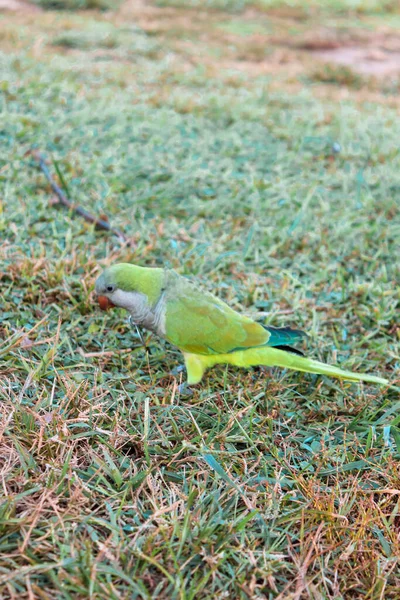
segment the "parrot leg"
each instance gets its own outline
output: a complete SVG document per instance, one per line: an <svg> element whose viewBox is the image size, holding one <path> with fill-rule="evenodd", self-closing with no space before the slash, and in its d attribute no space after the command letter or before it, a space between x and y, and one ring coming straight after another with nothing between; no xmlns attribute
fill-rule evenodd
<svg viewBox="0 0 400 600"><path fill-rule="evenodd" d="M175 376L180 374L185 369L184 365L179 365L175 367L174 367L171 372L171 375Z"/></svg>
<svg viewBox="0 0 400 600"><path fill-rule="evenodd" d="M131 314L128 318L128 322L130 326L136 330L136 334L146 351L147 351L148 347L148 341L150 340L151 336L152 335L148 336L146 340L144 339L143 334L141 330L138 326L133 320Z"/></svg>
<svg viewBox="0 0 400 600"><path fill-rule="evenodd" d="M188 353L184 353L184 357L187 374L187 385L194 385L200 382L207 366L207 365L202 356Z"/></svg>
<svg viewBox="0 0 400 600"><path fill-rule="evenodd" d="M179 394L183 396L191 396L193 395L193 391L186 382L183 383L178 385L177 388Z"/></svg>

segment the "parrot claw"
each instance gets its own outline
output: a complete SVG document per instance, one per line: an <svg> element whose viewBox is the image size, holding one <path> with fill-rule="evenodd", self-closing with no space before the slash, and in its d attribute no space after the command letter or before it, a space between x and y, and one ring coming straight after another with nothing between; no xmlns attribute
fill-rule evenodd
<svg viewBox="0 0 400 600"><path fill-rule="evenodd" d="M177 386L178 393L183 396L192 396L193 394L193 390L189 387L187 383L186 382Z"/></svg>
<svg viewBox="0 0 400 600"><path fill-rule="evenodd" d="M178 375L183 372L185 368L184 365L179 365L175 367L174 367L171 372L171 375L175 376Z"/></svg>

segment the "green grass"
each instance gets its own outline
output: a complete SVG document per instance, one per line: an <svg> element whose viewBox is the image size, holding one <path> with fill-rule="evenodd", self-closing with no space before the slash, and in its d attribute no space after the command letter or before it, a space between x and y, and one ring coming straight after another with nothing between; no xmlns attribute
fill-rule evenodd
<svg viewBox="0 0 400 600"><path fill-rule="evenodd" d="M173 375L182 360L179 352L158 339L148 337L145 349L121 311L104 314L98 310L91 289L102 267L123 260L151 266L167 265L195 277L237 309L272 324L297 326L310 332L309 353L314 357L399 380L399 241L400 127L396 110L372 102L321 100L313 93L321 84L300 76L296 96L281 73L257 78L208 71L207 63L181 68L185 60L169 46L168 35L139 29L133 17L121 25L88 15L35 22L33 28L11 16L2 42L0 198L0 278L2 285L0 332L1 403L0 590L1 598L163 598L192 599L239 598L397 599L399 586L400 404L396 391L350 384L282 370L214 368L189 399L178 395L177 386L185 374ZM106 213L114 227L122 229L134 242L130 248L53 204L49 187L26 151L38 147L64 178L70 198L97 215ZM43 49L31 49L41 27ZM106 33L117 43L103 46Z"/></svg>
<svg viewBox="0 0 400 600"><path fill-rule="evenodd" d="M265 10L277 9L285 12L290 10L295 14L308 15L317 12L327 13L332 15L349 13L368 14L386 14L398 11L398 3L394 0L308 0L305 2L302 0L156 0L157 5L164 7L169 6L191 8L208 8L216 10L241 11L249 7L257 7L258 9Z"/></svg>

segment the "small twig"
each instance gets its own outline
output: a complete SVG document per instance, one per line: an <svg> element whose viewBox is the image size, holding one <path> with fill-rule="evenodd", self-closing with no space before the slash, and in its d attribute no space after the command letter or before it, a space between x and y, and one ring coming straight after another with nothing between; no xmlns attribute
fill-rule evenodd
<svg viewBox="0 0 400 600"><path fill-rule="evenodd" d="M119 354L123 354L125 353L132 352L136 349L134 348L126 348L113 351L109 351L89 352L84 352L82 348L78 348L78 351L81 356L85 358L94 358L101 357L99 358L106 357L112 357Z"/></svg>
<svg viewBox="0 0 400 600"><path fill-rule="evenodd" d="M13 335L8 338L4 340L0 340L0 356L6 355L9 352L15 347L19 345L21 340L25 337L32 333L39 327L49 318L46 314L45 316L29 330L22 331L14 333Z"/></svg>
<svg viewBox="0 0 400 600"><path fill-rule="evenodd" d="M119 230L114 228L104 219L95 216L82 207L71 202L61 188L57 184L53 178L43 156L36 150L29 150L26 154L32 156L36 162L40 170L43 172L53 191L56 195L60 203L72 211L84 218L87 222L92 223L99 229L111 232L123 241L129 244L132 244L125 234Z"/></svg>

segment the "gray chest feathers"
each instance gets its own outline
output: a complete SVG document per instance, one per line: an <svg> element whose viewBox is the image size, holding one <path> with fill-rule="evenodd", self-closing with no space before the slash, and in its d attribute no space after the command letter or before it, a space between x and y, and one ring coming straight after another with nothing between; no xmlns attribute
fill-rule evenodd
<svg viewBox="0 0 400 600"><path fill-rule="evenodd" d="M117 305L127 310L130 314L133 322L138 325L157 334L161 337L165 335L165 302L163 294L154 306L149 305L147 296L138 292L124 292L118 289L114 294L112 301Z"/></svg>

